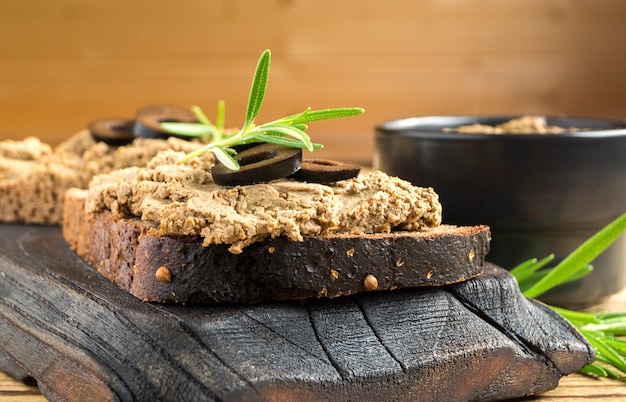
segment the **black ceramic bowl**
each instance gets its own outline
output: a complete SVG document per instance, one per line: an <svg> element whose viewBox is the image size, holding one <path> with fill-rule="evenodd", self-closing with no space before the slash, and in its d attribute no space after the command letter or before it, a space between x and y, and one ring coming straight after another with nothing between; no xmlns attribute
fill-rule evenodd
<svg viewBox="0 0 626 402"><path fill-rule="evenodd" d="M493 239L488 259L505 268L510 268L530 258L540 258L554 252L557 262L597 231L626 211L626 121L583 118L547 117L548 124L568 128L573 127L581 131L556 134L470 134L447 131L459 126L478 123L493 126L520 116L471 117L467 116L435 116L400 119L386 122L376 127L376 147L373 166L378 169L410 181L416 185L435 188L443 205L443 219L445 223L463 225L486 224L491 226ZM594 272L581 280L561 287L542 297L547 302L572 307L593 305L626 286L626 235L593 262Z"/></svg>

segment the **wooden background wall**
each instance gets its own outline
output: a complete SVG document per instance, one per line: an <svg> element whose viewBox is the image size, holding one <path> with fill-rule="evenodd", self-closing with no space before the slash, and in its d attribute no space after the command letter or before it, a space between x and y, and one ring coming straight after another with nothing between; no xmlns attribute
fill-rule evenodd
<svg viewBox="0 0 626 402"><path fill-rule="evenodd" d="M120 0L1 0L0 5L0 139L18 139L34 134L53 145L85 126L89 120L100 117L132 115L137 107L148 103L167 102L188 106L198 103L212 118L217 100L226 100L228 126L241 124L254 67L262 49L271 48L273 56L268 93L259 122L313 107L360 106L367 110L363 116L311 124L312 139L327 146L317 155L370 163L374 145L373 128L377 122L411 115L528 113L577 115L626 118L626 0L433 0L427 1L405 0L158 0L144 1Z"/></svg>

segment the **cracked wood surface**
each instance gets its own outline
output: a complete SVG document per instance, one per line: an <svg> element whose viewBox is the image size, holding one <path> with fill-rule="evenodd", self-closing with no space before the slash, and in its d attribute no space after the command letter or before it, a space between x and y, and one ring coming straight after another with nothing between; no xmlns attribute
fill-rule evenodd
<svg viewBox="0 0 626 402"><path fill-rule="evenodd" d="M373 292L352 297L296 303L191 307L143 303L103 278L68 249L58 228L4 225L0 229L0 369L18 379L35 379L41 392L51 400L164 400L384 400L499 399L543 392L556 387L561 376L576 370L590 360L588 345L549 309L521 297L513 279L503 270L489 265L483 277L440 289Z"/></svg>

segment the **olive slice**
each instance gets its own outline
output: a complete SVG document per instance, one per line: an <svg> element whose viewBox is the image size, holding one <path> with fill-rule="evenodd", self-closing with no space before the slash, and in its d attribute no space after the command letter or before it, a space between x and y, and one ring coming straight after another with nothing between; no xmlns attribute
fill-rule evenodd
<svg viewBox="0 0 626 402"><path fill-rule="evenodd" d="M235 171L229 169L222 164L218 164L213 167L211 171L213 179L216 184L228 186L244 185L268 182L273 180L290 176L299 169L302 158L302 150L298 148L293 148L269 143L265 143L244 150L237 154L234 158L240 165L240 170Z"/></svg>
<svg viewBox="0 0 626 402"><path fill-rule="evenodd" d="M126 145L132 142L134 138L133 129L135 123L134 119L124 118L103 118L90 122L88 125L88 129L95 141L101 141L109 145L116 146Z"/></svg>
<svg viewBox="0 0 626 402"><path fill-rule="evenodd" d="M358 176L361 168L358 164L324 159L303 159L300 169L292 176L295 180L319 183L330 183L351 178Z"/></svg>
<svg viewBox="0 0 626 402"><path fill-rule="evenodd" d="M161 128L161 123L166 122L176 122L197 123L198 121L194 113L187 109L178 106L165 104L154 104L141 107L136 114L136 120L134 128L134 135L138 137L149 138L158 138L165 139L171 136L174 136L185 139L189 139L189 137L177 135L166 131Z"/></svg>

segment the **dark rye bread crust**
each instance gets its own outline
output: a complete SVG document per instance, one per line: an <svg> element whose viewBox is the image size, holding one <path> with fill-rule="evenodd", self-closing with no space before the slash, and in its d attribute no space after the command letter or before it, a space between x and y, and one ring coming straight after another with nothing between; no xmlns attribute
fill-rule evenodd
<svg viewBox="0 0 626 402"><path fill-rule="evenodd" d="M87 214L84 208L85 199L82 192L70 190L66 196L63 229L64 236L71 248L88 263L103 275L142 300L154 302L198 303L219 303L230 302L253 303L274 300L290 300L347 295L367 290L364 281L369 274L378 280L378 290L422 286L439 286L462 281L480 275L490 242L490 230L487 226L459 227L443 225L437 228L421 232L397 232L360 236L343 235L308 237L302 242L279 238L253 244L237 255L230 253L226 244L203 247L200 237L186 236L176 237L156 236L138 219L114 219L109 211ZM171 277L170 281L158 281L156 272L161 267L166 267Z"/></svg>

